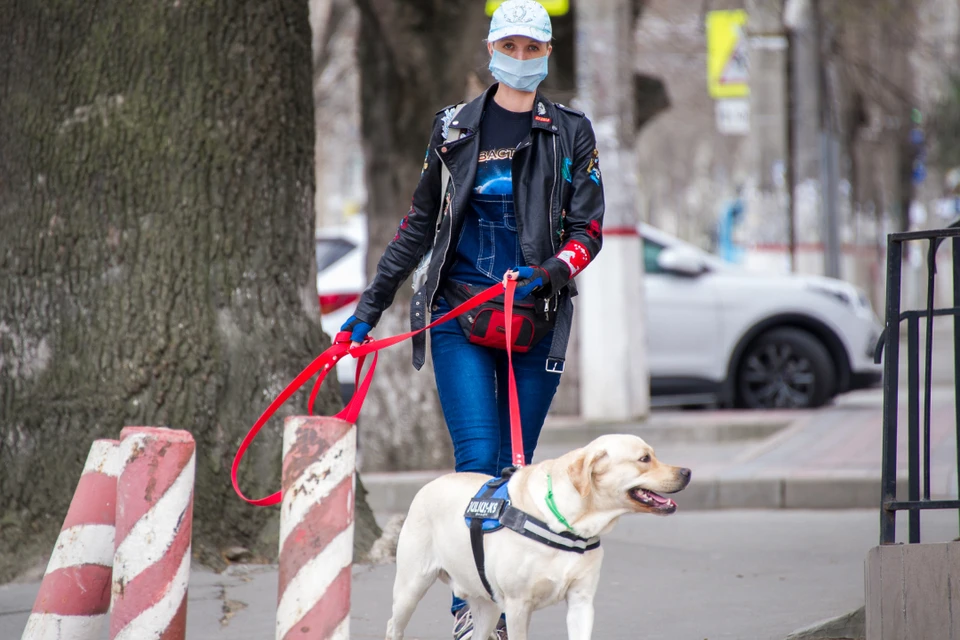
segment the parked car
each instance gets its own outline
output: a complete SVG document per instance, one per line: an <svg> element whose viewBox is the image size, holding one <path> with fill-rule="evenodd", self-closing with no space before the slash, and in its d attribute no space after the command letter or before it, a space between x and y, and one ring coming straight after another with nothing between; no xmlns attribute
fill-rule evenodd
<svg viewBox="0 0 960 640"><path fill-rule="evenodd" d="M651 377L651 395L655 404L690 404L715 403L746 408L815 407L824 404L838 393L879 383L882 369L872 361L881 326L865 293L845 281L815 276L761 274L735 266L647 225L640 225L644 255L647 320L648 365Z"/></svg>
<svg viewBox="0 0 960 640"><path fill-rule="evenodd" d="M881 379L881 367L873 363L873 352L882 328L864 293L845 281L813 276L761 274L737 267L650 226L641 223L646 291L648 361L652 401L656 405L716 405L747 408L816 407L847 390L876 385ZM318 289L324 331L333 336L354 310L365 284L366 226L364 216L355 216L344 226L318 230L317 238ZM347 396L353 390L354 360L347 359L337 364L338 377Z"/></svg>
<svg viewBox="0 0 960 640"><path fill-rule="evenodd" d="M345 225L318 228L316 235L317 288L321 313L321 322L324 332L331 336L336 335L345 321L353 314L360 296L366 285L366 271L365 262L367 242L367 229L365 215L353 215ZM354 382L355 362L351 357L337 363L337 374L345 396L351 395Z"/></svg>

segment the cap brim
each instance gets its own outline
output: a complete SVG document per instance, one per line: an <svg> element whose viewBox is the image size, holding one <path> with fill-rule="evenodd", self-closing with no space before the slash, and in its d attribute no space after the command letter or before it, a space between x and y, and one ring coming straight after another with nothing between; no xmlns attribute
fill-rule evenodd
<svg viewBox="0 0 960 640"><path fill-rule="evenodd" d="M532 27L520 26L512 26L505 27L492 31L488 35L488 41L493 42L509 36L524 36L542 42L549 42L552 38L552 34L544 30Z"/></svg>

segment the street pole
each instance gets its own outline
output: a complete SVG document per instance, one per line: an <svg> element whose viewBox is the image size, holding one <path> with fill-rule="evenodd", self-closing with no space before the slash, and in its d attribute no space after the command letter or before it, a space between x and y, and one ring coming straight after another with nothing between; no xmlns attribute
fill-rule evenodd
<svg viewBox="0 0 960 640"><path fill-rule="evenodd" d="M824 274L829 277L839 278L841 273L840 264L840 248L836 197L837 193L838 151L838 143L834 135L829 129L829 125L825 124L821 134L821 195L823 210L823 234Z"/></svg>
<svg viewBox="0 0 960 640"><path fill-rule="evenodd" d="M597 139L606 207L603 229L603 250L588 268L576 278L581 293L576 300L580 345L580 402L582 418L592 421L621 421L641 418L649 412L649 376L647 368L642 246L637 227L638 220L634 149L635 138L633 108L634 28L631 3L627 0L591 0L589 10L576 13L577 51L577 106L592 120Z"/></svg>
<svg viewBox="0 0 960 640"><path fill-rule="evenodd" d="M791 273L797 273L797 258L796 207L795 197L796 189L796 135L795 116L797 112L794 86L796 81L795 48L795 37L791 29L786 33L788 54L787 59L785 113L787 147L785 159L786 167L786 192L788 235L789 263Z"/></svg>
<svg viewBox="0 0 960 640"><path fill-rule="evenodd" d="M819 74L819 84L820 162L820 186L822 213L821 218L824 267L824 274L829 277L839 278L841 273L840 256L839 223L837 209L837 200L839 161L839 143L834 132L834 122L829 81L822 54L823 32L823 24L820 0L813 0L812 7L814 46Z"/></svg>

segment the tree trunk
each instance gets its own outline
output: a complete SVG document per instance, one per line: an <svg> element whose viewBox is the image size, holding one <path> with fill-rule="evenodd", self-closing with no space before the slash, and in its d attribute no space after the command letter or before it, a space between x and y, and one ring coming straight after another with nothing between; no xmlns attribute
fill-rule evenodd
<svg viewBox="0 0 960 640"><path fill-rule="evenodd" d="M344 131L357 128L354 119L358 119L358 95L356 76L347 77L356 73L356 55L350 45L356 42L358 12L352 0L309 0L313 44L313 72L314 118L316 134L314 173L317 189L315 204L318 214L317 225L322 224L322 215L327 213L329 188L334 181L341 181L350 177L351 154L336 146L352 142ZM366 499L367 492L358 473L355 494L354 562L365 562L372 547L383 533ZM351 110L352 116L344 117Z"/></svg>
<svg viewBox="0 0 960 640"><path fill-rule="evenodd" d="M311 37L306 2L249 0L147 3L124 0L40 2L0 1L0 274L0 582L48 551L60 525L92 439L117 437L123 425L163 425L190 430L197 440L194 549L202 559L217 564L221 547L240 543L269 558L276 554L276 510L250 507L233 494L228 473L240 439L271 399L330 342L320 329L313 256L313 108L311 96ZM247 495L262 496L280 486L281 420L277 418L264 430L241 471L241 484ZM306 412L304 392L286 404L284 415ZM328 387L317 411L333 412L339 402Z"/></svg>
<svg viewBox="0 0 960 640"><path fill-rule="evenodd" d="M474 69L474 55L482 45L487 23L483 11L484 3L473 0L355 0L362 14L358 46L361 77L361 111L368 199L368 273L373 274L384 247L393 237L401 218L405 215L420 173L435 111L465 98L468 74ZM382 352L377 376L364 409L360 429L364 469L432 469L452 466L452 451L440 409L430 364L415 374L410 365L410 343ZM413 289L404 284L373 334L381 337L409 329L408 308Z"/></svg>

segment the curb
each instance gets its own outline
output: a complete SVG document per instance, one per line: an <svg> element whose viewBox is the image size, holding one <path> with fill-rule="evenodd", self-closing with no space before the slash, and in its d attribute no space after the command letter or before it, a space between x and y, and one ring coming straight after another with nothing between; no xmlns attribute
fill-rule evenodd
<svg viewBox="0 0 960 640"><path fill-rule="evenodd" d="M655 444L706 444L769 439L809 412L799 411L766 411L748 412L728 411L721 414L710 412L656 412L646 422L602 423L583 423L579 417L549 416L540 435L538 446L574 449L602 435L620 433L637 435ZM366 490L368 504L375 513L406 513L417 491L433 479L453 471L453 469L397 472L361 472ZM715 481L698 479L685 493L698 492L687 508L694 509L715 508L717 490L709 488Z"/></svg>
<svg viewBox="0 0 960 640"><path fill-rule="evenodd" d="M646 422L600 423L583 423L579 418L549 417L540 435L539 444L580 446L602 435L618 433L637 435L657 445L667 444L720 443L769 438L810 413L805 411L759 411L754 413L730 411L719 417L716 411L699 413L687 411L655 413Z"/></svg>
<svg viewBox="0 0 960 640"><path fill-rule="evenodd" d="M786 640L863 640L866 634L865 627L865 608L861 607L851 612L819 622L794 632L787 636Z"/></svg>

